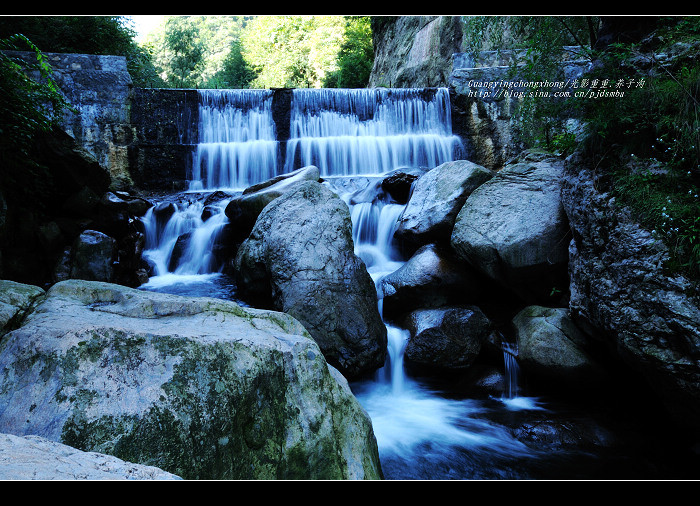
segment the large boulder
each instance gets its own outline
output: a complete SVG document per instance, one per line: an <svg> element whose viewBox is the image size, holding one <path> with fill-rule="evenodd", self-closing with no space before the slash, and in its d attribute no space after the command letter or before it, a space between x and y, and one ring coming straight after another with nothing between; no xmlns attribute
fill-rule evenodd
<svg viewBox="0 0 700 506"><path fill-rule="evenodd" d="M573 155L567 162L562 198L574 236L569 246L570 311L578 324L610 345L628 365L641 374L679 421L695 429L700 427L700 298L696 284L681 274L668 272L663 266L670 258L669 250L661 241L635 221L628 209L620 205L606 188L604 180L596 179L586 160Z"/></svg>
<svg viewBox="0 0 700 506"><path fill-rule="evenodd" d="M464 371L475 361L491 331L491 322L477 306L471 306L463 308L455 307L433 309L423 309L412 312L406 319L406 327L410 334L405 351L405 362L407 367L420 370L448 372Z"/></svg>
<svg viewBox="0 0 700 506"><path fill-rule="evenodd" d="M606 377L601 366L596 362L589 352L590 344L586 335L569 317L567 308L550 308L539 306L530 306L523 309L514 317L513 322L516 334L518 354L518 361L526 373L536 375L556 385L564 385L568 388L574 387L581 389L600 386Z"/></svg>
<svg viewBox="0 0 700 506"><path fill-rule="evenodd" d="M556 156L527 152L517 162L504 168L470 195L457 217L451 239L452 246L457 254L489 277L528 301L544 301L555 287L560 289L566 281L566 269L568 258L568 223L560 197L563 164Z"/></svg>
<svg viewBox="0 0 700 506"><path fill-rule="evenodd" d="M386 356L386 328L379 315L376 288L362 261L354 253L350 214L347 204L322 183L307 181L267 205L260 215L249 237L241 246L236 257L236 270L237 284L242 294L261 304L269 304L275 309L290 314L301 322L318 343L328 361L350 378L381 368Z"/></svg>
<svg viewBox="0 0 700 506"><path fill-rule="evenodd" d="M458 160L444 163L421 176L413 185L413 191L398 224L396 236L410 245L416 246L434 242L449 242L456 217L470 194L494 175L492 171L466 160Z"/></svg>
<svg viewBox="0 0 700 506"><path fill-rule="evenodd" d="M63 444L37 436L27 436L21 437L8 434L0 434L0 480L150 480L178 480L182 478L152 466L146 466L127 462L112 456L93 452L84 452Z"/></svg>
<svg viewBox="0 0 700 506"><path fill-rule="evenodd" d="M70 280L54 285L21 327L7 334L0 342L0 432L18 436L35 435L82 450L108 454L129 462L157 467L187 479L347 479L380 477L377 449L369 417L352 394L346 380L325 361L319 348L299 322L285 314L240 307L233 302L210 298L190 298L138 290L108 283Z"/></svg>
<svg viewBox="0 0 700 506"><path fill-rule="evenodd" d="M114 276L114 264L117 252L117 242L111 237L101 232L94 230L86 230L73 242L70 274L70 278L99 281L112 281Z"/></svg>

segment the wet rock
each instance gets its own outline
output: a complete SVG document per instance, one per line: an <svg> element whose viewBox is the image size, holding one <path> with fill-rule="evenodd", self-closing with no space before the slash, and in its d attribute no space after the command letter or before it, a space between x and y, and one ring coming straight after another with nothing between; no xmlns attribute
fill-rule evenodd
<svg viewBox="0 0 700 506"><path fill-rule="evenodd" d="M298 183L306 180L318 181L320 176L319 168L313 166L308 166L247 188L241 196L231 199L225 210L227 217L240 228L246 231L252 230L255 221L266 205L290 190Z"/></svg>
<svg viewBox="0 0 700 506"><path fill-rule="evenodd" d="M491 323L479 308L471 306L464 308L448 308L417 310L411 313L406 319L405 324L411 335L405 348L405 360L407 367L434 371L453 372L467 369L476 359L491 330Z"/></svg>
<svg viewBox="0 0 700 506"><path fill-rule="evenodd" d="M379 291L383 299L384 317L392 318L418 308L433 308L464 301L474 302L479 293L478 281L468 266L452 257L449 251L433 244L422 247L400 268L384 277L380 282Z"/></svg>
<svg viewBox="0 0 700 506"><path fill-rule="evenodd" d="M549 308L537 306L524 307L513 319L518 347L518 362L526 373L537 375L555 383L579 389L584 389L594 386L599 387L607 377L602 369L586 350L588 346L588 338L573 322L569 317L567 308Z"/></svg>

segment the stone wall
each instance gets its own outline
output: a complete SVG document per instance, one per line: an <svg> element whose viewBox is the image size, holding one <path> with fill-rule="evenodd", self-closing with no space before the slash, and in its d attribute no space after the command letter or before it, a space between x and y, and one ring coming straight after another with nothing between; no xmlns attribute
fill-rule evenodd
<svg viewBox="0 0 700 506"><path fill-rule="evenodd" d="M109 169L111 175L113 188L118 189L128 187L131 183L129 169L127 148L133 140L130 122L130 96L133 84L124 57L113 56L59 53L43 53L53 70L53 79L75 111L66 110L63 125L64 130L97 159L101 166ZM8 52L34 64L37 56L32 52Z"/></svg>
<svg viewBox="0 0 700 506"><path fill-rule="evenodd" d="M131 175L136 186L146 190L182 190L186 188L187 175L191 167L193 151L198 140L198 109L199 101L197 89L149 89L135 88L132 95L131 106L131 126L133 133L133 141L128 149Z"/></svg>

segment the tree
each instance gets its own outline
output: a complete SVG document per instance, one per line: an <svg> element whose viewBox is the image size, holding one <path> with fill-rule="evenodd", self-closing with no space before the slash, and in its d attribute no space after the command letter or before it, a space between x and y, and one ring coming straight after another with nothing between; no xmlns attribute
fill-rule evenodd
<svg viewBox="0 0 700 506"><path fill-rule="evenodd" d="M333 16L259 16L250 22L242 34L241 39L244 57L257 74L256 79L250 84L255 87L321 87L326 76L338 69L337 56L343 41L345 24L343 17Z"/></svg>
<svg viewBox="0 0 700 506"><path fill-rule="evenodd" d="M324 81L324 87L345 88L359 88L366 87L372 70L374 53L373 48L371 23L369 17L363 17L347 16L346 21L344 39L338 55L338 70L330 74Z"/></svg>

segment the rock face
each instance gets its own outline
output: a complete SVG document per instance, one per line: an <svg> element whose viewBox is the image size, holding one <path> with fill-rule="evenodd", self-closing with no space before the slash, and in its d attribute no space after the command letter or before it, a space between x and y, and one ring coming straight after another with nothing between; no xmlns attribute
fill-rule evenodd
<svg viewBox="0 0 700 506"><path fill-rule="evenodd" d="M300 184L291 191L271 202L261 213L250 236L241 246L236 257L237 283L243 294L258 300L265 300L277 310L287 313L298 319L318 343L327 360L344 374L351 377L375 370L383 365L386 354L386 329L379 314L375 286L362 261L355 255L348 207L337 195L320 183L309 181Z"/></svg>
<svg viewBox="0 0 700 506"><path fill-rule="evenodd" d="M528 152L516 162L506 167L472 193L457 216L451 240L452 246L458 255L488 276L527 300L540 300L548 295L554 287L564 283L568 258L567 245L568 224L560 198L563 165L556 157Z"/></svg>
<svg viewBox="0 0 700 506"><path fill-rule="evenodd" d="M373 67L369 82L369 87L446 87L451 69L452 54L462 50L462 16L381 16L374 20L372 27L374 46L376 50Z"/></svg>
<svg viewBox="0 0 700 506"><path fill-rule="evenodd" d="M458 213L471 193L482 184L493 177L494 172L466 160L458 160L445 163L429 171L414 183L412 195L400 220L396 233L399 238L411 244L425 244L437 241L448 243Z"/></svg>
<svg viewBox="0 0 700 506"><path fill-rule="evenodd" d="M665 273L662 265L669 257L667 248L649 232L634 222L628 210L618 205L610 194L597 190L596 186L602 187L582 160L571 157L567 161L567 168L562 197L573 233L573 239L569 245L570 311L577 322L609 343L629 365L642 373L683 423L700 426L700 297L689 281L682 276Z"/></svg>
<svg viewBox="0 0 700 506"><path fill-rule="evenodd" d="M0 480L178 480L182 478L152 466L146 466L129 463L115 457L94 452L84 452L60 443L36 436L19 437L9 434L0 434Z"/></svg>
<svg viewBox="0 0 700 506"><path fill-rule="evenodd" d="M537 375L550 381L554 381L578 388L585 388L589 386L599 386L604 378L601 368L586 351L588 338L572 321L568 316L568 308L549 308L538 306L531 306L525 308L517 314L513 320L518 346L518 360L522 367L531 374Z"/></svg>
<svg viewBox="0 0 700 506"><path fill-rule="evenodd" d="M22 326L4 336L0 342L0 432L20 436L32 434L82 450L112 455L125 461L154 466L187 479L347 479L380 477L376 443L368 416L351 393L345 379L325 361L317 344L297 321L285 314L243 308L229 301L205 298L188 298L137 290L107 283L71 280L54 285Z"/></svg>

